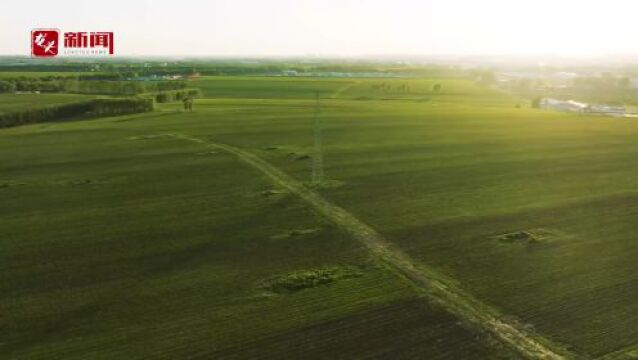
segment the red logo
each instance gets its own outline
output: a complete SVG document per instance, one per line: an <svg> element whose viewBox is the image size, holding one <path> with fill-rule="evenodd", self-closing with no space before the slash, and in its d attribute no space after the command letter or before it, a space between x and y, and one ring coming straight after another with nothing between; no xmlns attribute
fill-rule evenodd
<svg viewBox="0 0 638 360"><path fill-rule="evenodd" d="M50 57L58 55L59 43L59 31L55 29L34 29L31 33L31 48L32 56L43 57Z"/></svg>

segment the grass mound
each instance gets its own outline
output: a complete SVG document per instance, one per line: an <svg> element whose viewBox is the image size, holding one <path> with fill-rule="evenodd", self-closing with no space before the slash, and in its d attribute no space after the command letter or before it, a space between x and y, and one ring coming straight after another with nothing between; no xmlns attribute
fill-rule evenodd
<svg viewBox="0 0 638 360"><path fill-rule="evenodd" d="M268 152L272 152L287 156L288 159L296 161L310 160L312 158L310 154L308 154L307 149L298 146L290 145L268 145L260 149Z"/></svg>
<svg viewBox="0 0 638 360"><path fill-rule="evenodd" d="M311 158L309 155L305 154L300 154L302 155L298 155L293 158L298 161L303 160L307 160Z"/></svg>
<svg viewBox="0 0 638 360"><path fill-rule="evenodd" d="M538 241L534 234L530 232L526 231L516 231L518 232L509 233L498 236L498 239L502 242L506 242L510 243L515 242L536 242Z"/></svg>
<svg viewBox="0 0 638 360"><path fill-rule="evenodd" d="M295 229L279 234L271 236L271 239L284 239L302 236L311 234L316 233L322 229L316 228L310 228L308 229Z"/></svg>
<svg viewBox="0 0 638 360"><path fill-rule="evenodd" d="M94 181L90 179L79 179L77 180L72 180L67 183L70 185L87 185L93 183L94 183Z"/></svg>
<svg viewBox="0 0 638 360"><path fill-rule="evenodd" d="M344 279L358 277L363 275L359 270L353 267L348 267L334 266L332 267L296 271L288 274L275 277L266 281L263 285L264 289L277 293L295 292L301 290L329 284Z"/></svg>
<svg viewBox="0 0 638 360"><path fill-rule="evenodd" d="M503 243L522 243L531 244L546 243L559 236L555 231L548 230L544 229L535 229L533 230L529 230L517 231L509 233L499 235L495 236L496 240Z"/></svg>
<svg viewBox="0 0 638 360"><path fill-rule="evenodd" d="M264 197L272 197L279 196L287 194L287 191L279 189L268 189L260 192L260 195Z"/></svg>
<svg viewBox="0 0 638 360"><path fill-rule="evenodd" d="M296 161L303 160L307 160L311 158L310 155L307 154L303 152L302 152L291 151L287 153L287 156L291 159Z"/></svg>

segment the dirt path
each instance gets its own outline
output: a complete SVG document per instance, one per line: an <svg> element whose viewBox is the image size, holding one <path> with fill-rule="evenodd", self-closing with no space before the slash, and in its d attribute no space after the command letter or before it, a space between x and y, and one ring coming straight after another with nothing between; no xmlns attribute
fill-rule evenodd
<svg viewBox="0 0 638 360"><path fill-rule="evenodd" d="M186 135L172 134L173 137L198 143L216 150L221 150L234 155L244 162L260 171L275 183L303 200L317 212L351 235L367 247L372 254L383 264L407 279L430 300L440 305L466 322L489 333L514 349L525 358L534 359L567 359L576 358L575 355L539 336L528 332L523 325L510 321L504 320L496 310L481 302L457 286L454 281L415 261L371 227L342 208L327 201L316 192L254 154L232 146L214 143Z"/></svg>

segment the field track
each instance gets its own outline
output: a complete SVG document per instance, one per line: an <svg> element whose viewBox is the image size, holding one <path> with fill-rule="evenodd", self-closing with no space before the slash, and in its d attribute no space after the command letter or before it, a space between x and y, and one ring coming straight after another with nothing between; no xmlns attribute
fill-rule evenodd
<svg viewBox="0 0 638 360"><path fill-rule="evenodd" d="M632 346L615 351L597 358L597 360L621 360L636 359L638 356L638 346L632 344Z"/></svg>
<svg viewBox="0 0 638 360"><path fill-rule="evenodd" d="M418 264L400 249L385 239L375 230L342 208L332 204L310 188L250 152L228 145L220 144L183 134L166 134L175 138L194 142L213 149L224 151L231 154L260 171L274 183L302 199L317 212L351 235L368 248L371 253L380 263L401 275L430 300L439 304L464 321L491 334L502 342L513 348L525 358L532 359L571 359L577 356L541 337L526 330L524 326L515 322L504 320L496 310L476 299L455 284L453 280L445 278L422 264Z"/></svg>
<svg viewBox="0 0 638 360"><path fill-rule="evenodd" d="M360 81L358 81L344 86L336 90L330 97L331 99L335 99L339 97L340 95L348 90L354 86L360 84Z"/></svg>

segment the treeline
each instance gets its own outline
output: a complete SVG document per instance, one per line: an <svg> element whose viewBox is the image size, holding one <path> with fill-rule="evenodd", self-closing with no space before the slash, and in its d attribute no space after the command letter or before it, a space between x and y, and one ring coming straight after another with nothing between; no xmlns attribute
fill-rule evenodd
<svg viewBox="0 0 638 360"><path fill-rule="evenodd" d="M6 113L0 113L0 128L60 120L67 120L76 117L92 117L111 116L136 113L149 112L154 109L154 103L152 99L138 97L134 98L125 98L95 99L87 101L68 104L55 105L21 111Z"/></svg>
<svg viewBox="0 0 638 360"><path fill-rule="evenodd" d="M66 72L70 73L79 72L85 72L94 71L94 66L89 63L63 64L28 64L27 63L18 65L4 64L0 66L0 72ZM28 60L24 60L25 62L34 60L29 59Z"/></svg>
<svg viewBox="0 0 638 360"><path fill-rule="evenodd" d="M302 75L320 72L369 73L391 73L421 76L458 76L462 74L462 70L458 67L432 64L398 64L393 61L384 62L364 61L338 61L325 59L307 60L294 59L278 61L262 59L194 60L169 61L153 60L149 59L145 61L139 59L131 62L121 61L117 63L90 62L69 64L65 63L37 63L31 64L32 60L23 59L24 65L16 66L0 64L0 72L18 71L23 72L63 72L74 71L80 73L76 76L81 80L110 80L117 81L141 77L171 75L188 75L197 74L213 76L231 75L260 75L280 73L287 71L295 71Z"/></svg>
<svg viewBox="0 0 638 360"><path fill-rule="evenodd" d="M201 91L198 89L185 89L181 90L164 91L156 94L154 94L154 100L159 103L165 103L177 101L180 101L187 98L194 98L201 97Z"/></svg>
<svg viewBox="0 0 638 360"><path fill-rule="evenodd" d="M417 66L356 63L352 64L278 64L245 66L237 65L227 65L221 66L217 65L197 66L197 72L202 75L214 76L231 75L267 75L278 74L289 71L295 71L299 76L312 75L319 73L348 73L356 75L358 73L378 73L411 76L455 77L464 75L462 70L454 67L430 65ZM188 71L188 67L182 70Z"/></svg>
<svg viewBox="0 0 638 360"><path fill-rule="evenodd" d="M375 84L371 85L371 89L377 91L381 91L385 93L409 93L410 91L410 87L408 84L404 83L398 84L393 84L383 82L379 84Z"/></svg>
<svg viewBox="0 0 638 360"><path fill-rule="evenodd" d="M188 83L181 81L150 81L146 82L138 81L84 80L78 78L59 76L48 76L46 77L30 77L6 78L0 81L0 93L23 92L42 92L55 93L62 92L67 93L90 94L118 95L125 96L135 95L144 93L186 89Z"/></svg>
<svg viewBox="0 0 638 360"><path fill-rule="evenodd" d="M629 88L631 84L631 79L625 76L621 77L617 77L607 73L599 77L580 77L573 79L573 86L586 89L609 90L616 90L620 89L623 90Z"/></svg>
<svg viewBox="0 0 638 360"><path fill-rule="evenodd" d="M174 73L170 73L166 71L155 72L145 71L118 71L116 72L106 72L87 74L81 74L77 75L77 79L81 81L104 80L116 81L133 80L142 77L159 76L170 75L174 75Z"/></svg>

